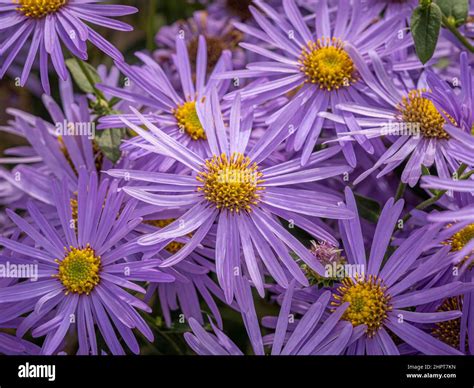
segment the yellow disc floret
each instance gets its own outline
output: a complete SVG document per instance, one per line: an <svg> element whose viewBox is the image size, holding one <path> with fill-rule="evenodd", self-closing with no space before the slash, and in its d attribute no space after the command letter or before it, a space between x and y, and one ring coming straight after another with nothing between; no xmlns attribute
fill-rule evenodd
<svg viewBox="0 0 474 388"><path fill-rule="evenodd" d="M262 179L263 175L256 163L252 163L249 158L240 153L234 153L229 157L224 153L219 156L214 155L212 159L208 159L203 169L197 176L197 180L204 185L197 189L202 192L207 200L215 205L218 209L227 210L232 212L251 211L252 207L260 202L260 195L264 187L260 186L264 182Z"/></svg>
<svg viewBox="0 0 474 388"><path fill-rule="evenodd" d="M443 245L449 245L451 248L451 252L457 252L462 250L470 241L474 239L474 223L473 223L466 226L457 232L453 234L450 238L443 242ZM470 258L474 251L471 251L466 254L459 262L457 265L458 267L462 267ZM469 270L470 269L474 268L474 262L471 262L468 266ZM449 228L453 226L453 224L449 224L448 227Z"/></svg>
<svg viewBox="0 0 474 388"><path fill-rule="evenodd" d="M456 233L450 238L449 243L451 246L451 250L454 251L459 251L463 249L473 238L474 240L474 223L471 224L465 227Z"/></svg>
<svg viewBox="0 0 474 388"><path fill-rule="evenodd" d="M67 0L13 0L14 3L18 4L17 10L23 13L25 16L33 18L40 18L44 17L49 14L56 12L63 6L67 3Z"/></svg>
<svg viewBox="0 0 474 388"><path fill-rule="evenodd" d="M194 140L206 140L206 135L198 116L196 109L196 104L193 100L189 102L186 102L175 109L174 114L178 123L178 126L183 130Z"/></svg>
<svg viewBox="0 0 474 388"><path fill-rule="evenodd" d="M408 93L408 96L404 97L398 107L400 113L401 119L404 123L409 124L414 128L416 128L422 136L428 138L449 139L449 135L444 129L446 121L442 114L438 110L432 101L421 95L427 90L421 89L419 90L413 90ZM453 125L457 123L445 112L443 112Z"/></svg>
<svg viewBox="0 0 474 388"><path fill-rule="evenodd" d="M367 336L372 337L383 324L388 312L393 308L390 305L390 296L386 294L386 288L378 278L370 274L368 277L346 278L342 281L342 285L337 288L337 292L333 296L335 300L332 306L338 306L346 302L350 304L341 318L348 321L354 326L363 324L367 326Z"/></svg>
<svg viewBox="0 0 474 388"><path fill-rule="evenodd" d="M59 265L58 274L54 276L60 280L66 289L66 293L89 294L99 282L100 278L99 274L101 265L101 257L95 255L95 251L87 244L86 248L77 248L71 247L66 252L65 256L62 261L56 260Z"/></svg>
<svg viewBox="0 0 474 388"><path fill-rule="evenodd" d="M349 54L345 51L343 41L336 38L323 38L313 42L309 42L302 52L299 61L301 66L301 70L306 76L308 82L319 85L319 88L328 90L329 91L349 86L355 81L355 66Z"/></svg>
<svg viewBox="0 0 474 388"><path fill-rule="evenodd" d="M437 322L434 329L432 330L432 334L437 338L458 350L460 343L460 330L461 326L460 324L461 318L441 322ZM462 300L455 297L453 297L445 300L441 306L436 310L439 312L462 310ZM466 342L466 348L468 345L466 340Z"/></svg>

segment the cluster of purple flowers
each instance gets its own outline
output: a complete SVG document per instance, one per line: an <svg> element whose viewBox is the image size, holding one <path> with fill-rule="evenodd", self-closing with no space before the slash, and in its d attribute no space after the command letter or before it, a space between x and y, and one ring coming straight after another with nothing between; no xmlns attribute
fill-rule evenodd
<svg viewBox="0 0 474 388"><path fill-rule="evenodd" d="M7 107L10 120L0 130L24 138L24 145L5 149L0 161L0 354L140 354L153 341L159 320L161 330L178 326L189 350L202 355L325 355L474 354L474 80L471 67L474 57L442 33L433 59L424 66L417 59L408 21L417 1L339 0L270 0L206 2L191 18L156 30L156 51L142 50L127 59L90 25L128 32L133 27L115 18L141 11L133 7L92 0L0 0L0 77L9 77L21 87L30 88L29 75L39 74L44 116ZM224 310L236 310L251 346L244 347L228 335ZM87 65L89 42L113 60L113 67ZM267 303L277 314L261 317L260 304ZM104 143L104 136L118 136L121 144ZM59 80L50 85L51 75Z"/></svg>

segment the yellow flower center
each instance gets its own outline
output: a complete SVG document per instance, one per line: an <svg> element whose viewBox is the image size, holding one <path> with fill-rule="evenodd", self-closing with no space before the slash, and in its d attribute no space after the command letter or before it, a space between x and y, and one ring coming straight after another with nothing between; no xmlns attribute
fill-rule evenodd
<svg viewBox="0 0 474 388"><path fill-rule="evenodd" d="M80 249L71 247L62 261L56 260L59 265L58 274L53 276L58 278L66 288L66 294L70 293L85 294L89 295L90 293L100 281L99 272L100 272L101 260L100 256L96 256L94 251L88 244L86 248Z"/></svg>
<svg viewBox="0 0 474 388"><path fill-rule="evenodd" d="M208 159L203 169L197 176L197 180L204 185L197 190L203 192L205 198L219 209L226 209L232 212L251 211L252 207L260 202L260 192L265 188L260 186L263 182L261 173L257 164L252 162L249 158L240 153L233 153L230 158L224 153L219 156L214 155L212 159Z"/></svg>
<svg viewBox="0 0 474 388"><path fill-rule="evenodd" d="M383 324L388 312L393 308L390 305L390 296L386 294L386 287L375 276L369 275L369 278L357 278L359 279L346 278L342 281L342 285L338 287L337 292L333 296L335 300L332 306L338 306L346 302L351 303L341 318L352 323L353 326L364 324L367 326L367 336L372 337Z"/></svg>
<svg viewBox="0 0 474 388"><path fill-rule="evenodd" d="M174 112L178 125L180 129L185 131L193 140L206 140L207 138L204 130L198 116L196 109L195 102L191 101L192 102L186 102L178 107Z"/></svg>
<svg viewBox="0 0 474 388"><path fill-rule="evenodd" d="M148 220L144 223L154 226L158 228L163 228L167 226L176 220L175 218L168 218L170 219ZM184 247L185 244L181 242L173 241L172 240L165 248L169 253L174 254Z"/></svg>
<svg viewBox="0 0 474 388"><path fill-rule="evenodd" d="M350 86L355 80L355 67L351 58L344 48L344 42L337 38L323 38L313 42L309 42L302 52L300 58L301 71L307 76L307 82L318 84L321 89L332 90Z"/></svg>
<svg viewBox="0 0 474 388"><path fill-rule="evenodd" d="M451 250L454 251L459 251L463 249L473 238L474 240L474 223L471 224L465 227L456 233L450 238L449 243L451 246Z"/></svg>
<svg viewBox="0 0 474 388"><path fill-rule="evenodd" d="M443 245L451 245L451 252L457 252L463 249L474 237L474 223L469 225L468 225L462 229L452 235L450 238L443 242ZM461 268L465 263L471 256L474 252L470 252L460 260L460 262L456 265ZM468 269L474 268L474 262L472 262L468 265ZM448 228L454 226L449 223Z"/></svg>
<svg viewBox="0 0 474 388"><path fill-rule="evenodd" d="M434 329L432 330L432 334L438 339L455 348L459 348L460 342L460 318L442 322L437 322ZM458 298L453 297L445 300L438 310L440 312L449 311L462 310L462 300L458 300ZM467 340L466 343L467 346Z"/></svg>
<svg viewBox="0 0 474 388"><path fill-rule="evenodd" d="M14 3L18 4L17 10L23 13L25 16L33 18L41 18L51 13L57 12L59 9L67 3L67 0L13 0Z"/></svg>
<svg viewBox="0 0 474 388"><path fill-rule="evenodd" d="M404 97L398 107L401 115L401 119L404 123L409 124L423 136L428 138L449 139L449 135L444 129L446 122L445 118L442 115L437 109L432 101L422 96L422 93L426 92L426 90L423 89L419 90L413 90L409 92L408 96ZM442 112L448 117L452 124L456 124L454 120L446 112Z"/></svg>

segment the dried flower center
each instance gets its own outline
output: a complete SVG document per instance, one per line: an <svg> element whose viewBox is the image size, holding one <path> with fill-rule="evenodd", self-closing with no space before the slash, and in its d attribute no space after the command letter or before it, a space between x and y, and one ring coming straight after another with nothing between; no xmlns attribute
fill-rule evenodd
<svg viewBox="0 0 474 388"><path fill-rule="evenodd" d="M449 135L444 129L446 121L442 114L437 109L432 101L422 96L422 93L427 91L423 89L418 90L413 90L409 92L408 96L404 97L398 107L401 114L401 119L405 123L409 125L423 136L428 138L449 139ZM456 124L454 120L446 112L442 112L450 119L451 123Z"/></svg>
<svg viewBox="0 0 474 388"><path fill-rule="evenodd" d="M386 294L386 288L378 278L369 274L369 278L357 278L359 279L346 278L342 281L342 285L337 288L337 293L333 295L335 301L332 305L338 306L346 302L350 303L342 318L343 319L351 322L353 326L364 324L367 326L367 336L372 337L383 324L388 312L393 308L390 305L390 296Z"/></svg>
<svg viewBox="0 0 474 388"><path fill-rule="evenodd" d="M174 112L174 114L178 122L178 125L182 131L183 130L194 140L206 139L206 135L200 121L196 110L196 106L194 101L190 102L186 102L178 107Z"/></svg>
<svg viewBox="0 0 474 388"><path fill-rule="evenodd" d="M145 223L156 227L161 229L167 226L176 220L175 218L168 218L170 219L149 220L145 221ZM173 241L172 240L165 248L169 253L174 254L184 247L185 244L181 242Z"/></svg>
<svg viewBox="0 0 474 388"><path fill-rule="evenodd" d="M226 209L232 212L251 211L252 207L260 202L260 192L265 188L260 186L263 182L261 173L257 164L252 162L249 158L240 153L234 153L229 157L224 153L219 156L214 155L212 159L208 159L203 169L197 176L197 180L204 185L197 189L203 193L205 198L219 209Z"/></svg>
<svg viewBox="0 0 474 388"><path fill-rule="evenodd" d="M311 285L331 286L336 282L338 282L345 277L338 277L337 270L346 264L346 260L341 254L342 250L325 241L319 242L311 241L311 252L320 263L327 269L328 267L336 269L335 271L331 271L330 275L326 274L327 277L322 276L305 264L301 265Z"/></svg>
<svg viewBox="0 0 474 388"><path fill-rule="evenodd" d="M90 293L100 281L99 273L101 264L101 257L95 255L95 251L87 244L86 248L80 249L71 247L62 261L56 260L59 265L58 275L53 275L58 278L66 288L66 294L70 293L85 294L89 295Z"/></svg>
<svg viewBox="0 0 474 388"><path fill-rule="evenodd" d="M18 4L17 10L23 13L25 16L33 18L40 18L44 17L49 14L56 12L67 3L67 0L13 0L14 3Z"/></svg>
<svg viewBox="0 0 474 388"><path fill-rule="evenodd" d="M307 76L307 82L318 84L321 89L325 89L329 91L349 86L355 81L355 67L351 58L344 48L344 42L337 38L323 38L313 42L308 42L307 47L304 48L300 57L301 71Z"/></svg>
<svg viewBox="0 0 474 388"><path fill-rule="evenodd" d="M459 348L460 342L460 318L442 322L437 322L434 329L432 330L432 334L437 338L442 341L455 348ZM439 312L450 311L462 310L462 300L458 300L458 298L453 297L445 300L438 310ZM466 343L467 346L467 340Z"/></svg>
<svg viewBox="0 0 474 388"><path fill-rule="evenodd" d="M209 74L213 71L221 56L224 50L228 49L231 50L235 50L242 39L243 36L241 32L233 28L232 30L220 36L210 36L206 35L205 37L207 49L207 74ZM196 61L199 44L199 37L195 37L188 45L188 50L191 63L195 69L197 64Z"/></svg>

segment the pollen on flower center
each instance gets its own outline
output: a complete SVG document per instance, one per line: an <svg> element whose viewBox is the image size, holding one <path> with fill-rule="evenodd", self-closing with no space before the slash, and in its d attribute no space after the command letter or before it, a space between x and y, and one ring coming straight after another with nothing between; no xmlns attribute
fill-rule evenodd
<svg viewBox="0 0 474 388"><path fill-rule="evenodd" d="M346 278L342 281L342 285L337 289L337 293L333 295L335 301L331 304L338 306L346 302L351 303L344 313L342 319L349 321L355 326L363 324L367 325L367 336L372 337L383 324L388 312L393 308L390 305L390 296L386 294L386 288L379 279L370 274L367 278L361 277L356 279Z"/></svg>
<svg viewBox="0 0 474 388"><path fill-rule="evenodd" d="M323 38L313 42L309 42L302 52L299 60L301 67L301 71L307 76L307 82L318 84L321 89L325 89L329 91L349 86L355 81L355 67L350 55L345 51L343 41L337 38Z"/></svg>
<svg viewBox="0 0 474 388"><path fill-rule="evenodd" d="M197 189L204 194L205 199L214 204L219 209L226 209L232 212L251 211L253 206L260 202L260 194L264 187L260 185L264 182L262 179L263 175L256 163L252 163L249 158L240 153L234 153L229 157L224 153L219 156L214 155L212 159L208 159L203 169L197 176L196 179L204 185Z"/></svg>
<svg viewBox="0 0 474 388"><path fill-rule="evenodd" d="M456 233L450 238L449 243L451 246L451 250L454 251L459 251L463 249L473 238L474 240L474 223L471 224L465 227Z"/></svg>
<svg viewBox="0 0 474 388"><path fill-rule="evenodd" d="M18 11L22 12L25 16L33 18L41 18L51 13L57 12L59 9L67 3L67 0L13 0L13 2L19 5L17 9Z"/></svg>
<svg viewBox="0 0 474 388"><path fill-rule="evenodd" d="M189 101L191 102L186 102L175 109L174 114L178 122L178 126L183 130L194 140L206 140L206 135L198 116L196 109L195 101Z"/></svg>
<svg viewBox="0 0 474 388"><path fill-rule="evenodd" d="M58 278L66 288L66 293L89 294L95 287L99 283L100 279L99 273L101 264L101 257L95 255L95 251L87 244L86 248L80 249L72 247L67 251L63 261L57 260L56 261L59 265L58 274L53 276Z"/></svg>
<svg viewBox="0 0 474 388"><path fill-rule="evenodd" d="M408 96L404 97L398 107L401 115L401 120L405 123L409 124L423 136L428 138L449 139L449 135L444 129L446 121L442 114L437 109L432 101L422 96L422 93L427 91L422 89L420 90L413 90L409 92ZM452 118L444 112L444 113L453 124L456 124Z"/></svg>
<svg viewBox="0 0 474 388"><path fill-rule="evenodd" d="M443 242L444 245L451 245L451 252L457 252L462 250L470 241L474 239L474 223L473 223L466 226L462 229L452 235L450 238ZM470 259L470 257L473 252L467 254L464 258L462 258L458 264L458 266L463 266L466 261ZM470 269L474 268L474 262L471 262L468 266L469 270ZM451 223L448 227L452 227Z"/></svg>
<svg viewBox="0 0 474 388"><path fill-rule="evenodd" d="M451 346L455 348L455 349L459 348L460 340L460 324L461 318L456 318L458 319L454 319L442 322L437 322L431 333L437 338ZM453 297L445 300L441 306L436 310L439 312L462 310L462 306L463 300ZM467 338L466 339L466 347L468 347Z"/></svg>

